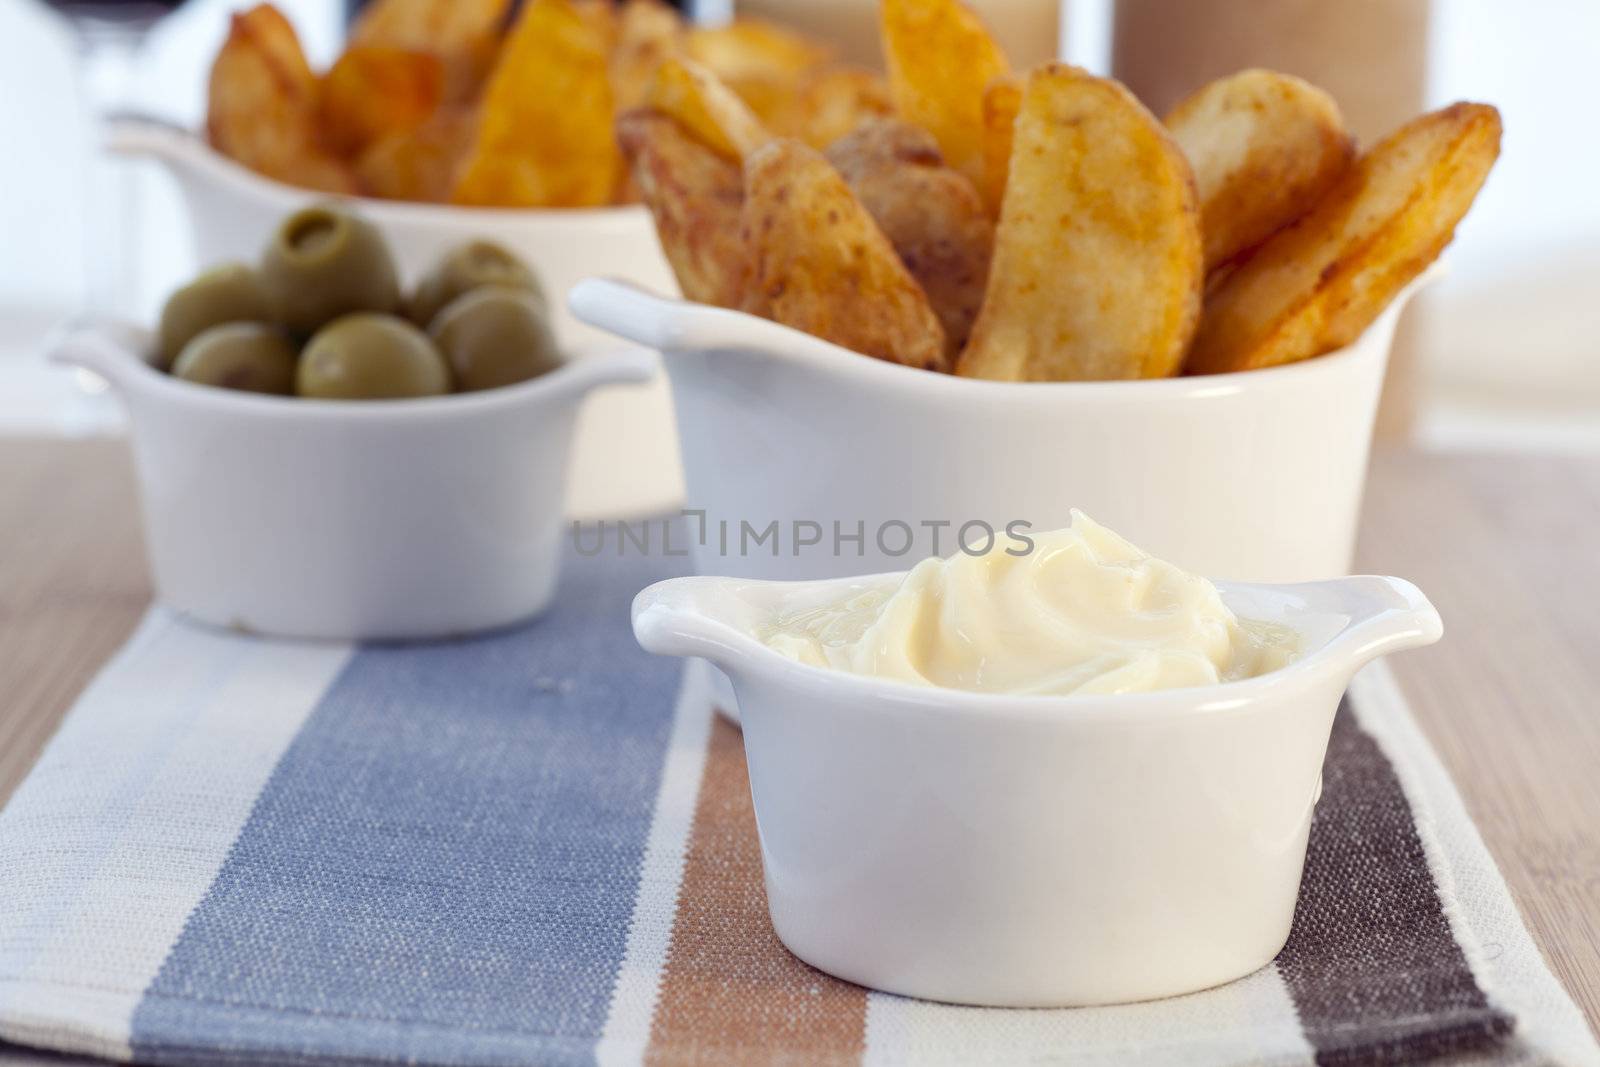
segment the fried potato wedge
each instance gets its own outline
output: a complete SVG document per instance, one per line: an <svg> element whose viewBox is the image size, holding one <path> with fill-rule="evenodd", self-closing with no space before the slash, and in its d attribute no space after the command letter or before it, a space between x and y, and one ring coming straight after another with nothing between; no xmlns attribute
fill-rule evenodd
<svg viewBox="0 0 1600 1067"><path fill-rule="evenodd" d="M1203 274L1198 211L1192 176L1179 148L1156 119L1121 85L1061 64L1047 64L1030 73L1016 120L1012 155L983 308L958 366L962 375L1003 380L1065 380L1161 377L1177 371L1198 319Z"/></svg>
<svg viewBox="0 0 1600 1067"><path fill-rule="evenodd" d="M443 108L417 127L386 136L374 142L356 158L355 168L364 192L382 198L428 202L446 202L450 196L458 165L472 142L475 117L468 108Z"/></svg>
<svg viewBox="0 0 1600 1067"><path fill-rule="evenodd" d="M324 133L331 146L341 153L356 154L379 139L411 130L426 121L442 103L444 90L444 64L435 55L380 46L355 45L347 49L321 79L319 102Z"/></svg>
<svg viewBox="0 0 1600 1067"><path fill-rule="evenodd" d="M213 64L209 78L207 132L210 143L222 153L263 175L291 184L331 192L353 192L356 185L352 173L322 142L318 117L318 81L307 62L293 27L272 4L261 4L232 17L229 33Z"/></svg>
<svg viewBox="0 0 1600 1067"><path fill-rule="evenodd" d="M374 0L362 9L351 30L351 45L365 45L442 54L472 46L482 39L495 37L510 5L510 0Z"/></svg>
<svg viewBox="0 0 1600 1067"><path fill-rule="evenodd" d="M740 230L745 181L739 164L707 147L670 116L651 110L633 110L618 118L616 135L630 166L633 184L652 213L660 242L685 298L696 302L734 308L744 305L751 264Z"/></svg>
<svg viewBox="0 0 1600 1067"><path fill-rule="evenodd" d="M730 83L753 77L768 77L793 80L809 69L832 59L832 49L823 43L785 27L754 18L738 18L726 25L715 27L696 27L688 32L685 47L690 58L706 67L723 80Z"/></svg>
<svg viewBox="0 0 1600 1067"><path fill-rule="evenodd" d="M1006 56L975 13L959 0L882 0L881 29L891 91L899 116L928 130L935 136L947 164L966 175L976 186L983 182L983 95L988 84L1010 72Z"/></svg>
<svg viewBox="0 0 1600 1067"><path fill-rule="evenodd" d="M1316 356L1354 342L1401 289L1439 256L1472 203L1498 156L1502 123L1496 109L1485 104L1459 103L1413 120L1367 151L1327 196L1289 228L1280 231L1248 257L1210 295L1185 369L1192 373L1212 373L1268 367Z"/></svg>
<svg viewBox="0 0 1600 1067"><path fill-rule="evenodd" d="M864 354L914 367L941 370L947 367L944 332L925 294L845 181L820 153L795 139L778 139L753 152L745 162L744 236L754 267L752 294L771 319Z"/></svg>
<svg viewBox="0 0 1600 1067"><path fill-rule="evenodd" d="M1203 244L1208 269L1229 261L1304 214L1340 179L1354 156L1354 144L1332 97L1297 77L1268 70L1250 69L1213 81L1180 103L1166 118L1167 127L1182 148L1194 172L1201 206Z"/></svg>
<svg viewBox="0 0 1600 1067"><path fill-rule="evenodd" d="M660 0L625 0L618 16L616 40L612 49L609 65L614 105L619 113L643 105L657 69L663 61L681 52L684 33L682 20L675 10Z"/></svg>
<svg viewBox="0 0 1600 1067"><path fill-rule="evenodd" d="M436 56L445 68L445 96L454 103L468 100L478 92L493 62L499 31L506 17L511 0L375 0L364 8L351 29L350 47L374 47L426 53Z"/></svg>
<svg viewBox="0 0 1600 1067"><path fill-rule="evenodd" d="M826 155L894 247L902 262L924 291L945 332L947 357L952 361L965 344L982 304L994 237L994 226L976 189L964 176L945 166L931 133L897 119L877 119L866 122L828 148Z"/></svg>
<svg viewBox="0 0 1600 1067"><path fill-rule="evenodd" d="M978 188L992 216L998 216L1009 172L1015 120L1021 106L1023 87L1021 77L1004 76L990 83L984 92L982 110L982 178Z"/></svg>
<svg viewBox="0 0 1600 1067"><path fill-rule="evenodd" d="M695 137L718 152L732 159L740 159L771 138L766 128L743 101L708 69L686 58L673 56L659 64L646 92L646 105L678 120Z"/></svg>
<svg viewBox="0 0 1600 1067"><path fill-rule="evenodd" d="M572 207L608 204L617 188L622 160L612 132L612 100L607 68L607 44L602 33L567 0L529 0L502 48L484 95L475 138L451 196L453 202L472 205Z"/></svg>
<svg viewBox="0 0 1600 1067"><path fill-rule="evenodd" d="M851 66L840 65L820 68L806 75L777 119L768 121L785 135L799 138L816 148L825 148L868 120L892 116L894 110L886 81L875 72Z"/></svg>
<svg viewBox="0 0 1600 1067"><path fill-rule="evenodd" d="M829 46L787 28L758 19L740 18L720 27L697 27L689 31L684 46L689 57L709 70L742 99L763 123L779 129L808 72L832 59L833 50Z"/></svg>

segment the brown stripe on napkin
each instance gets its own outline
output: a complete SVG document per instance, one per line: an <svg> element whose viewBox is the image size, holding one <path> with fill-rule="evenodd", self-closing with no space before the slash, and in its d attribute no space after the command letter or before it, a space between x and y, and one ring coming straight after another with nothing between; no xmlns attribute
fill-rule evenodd
<svg viewBox="0 0 1600 1067"><path fill-rule="evenodd" d="M866 990L814 970L789 953L773 933L768 914L758 840L740 732L719 715L713 724L662 985L646 1060L656 1064L742 1064L754 1061L803 1064L858 1063L865 1042Z"/></svg>
<svg viewBox="0 0 1600 1067"><path fill-rule="evenodd" d="M1324 772L1324 790L1311 828L1307 864L1290 937L1277 962L1320 1065L1409 1063L1493 1046L1512 1031L1513 1019L1488 1003L1453 936L1409 806L1394 770L1373 739L1360 729L1346 703L1338 710Z"/></svg>

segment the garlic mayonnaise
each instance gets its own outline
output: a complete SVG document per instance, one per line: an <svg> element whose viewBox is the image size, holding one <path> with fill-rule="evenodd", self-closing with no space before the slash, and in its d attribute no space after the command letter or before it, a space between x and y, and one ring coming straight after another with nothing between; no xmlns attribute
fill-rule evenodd
<svg viewBox="0 0 1600 1067"><path fill-rule="evenodd" d="M778 617L758 635L769 647L803 663L911 683L987 692L1026 694L1115 693L1204 685L1258 675L1286 664L1298 651L1297 635L1287 627L1236 618L1211 582L1150 556L1076 510L1070 528L1033 536L1033 551L1019 557L998 546L983 554L923 560L896 586L865 591L847 601Z"/></svg>

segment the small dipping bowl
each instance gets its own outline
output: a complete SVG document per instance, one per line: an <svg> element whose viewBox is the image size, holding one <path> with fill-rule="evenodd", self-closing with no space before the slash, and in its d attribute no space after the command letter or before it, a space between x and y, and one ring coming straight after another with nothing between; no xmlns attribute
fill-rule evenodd
<svg viewBox="0 0 1600 1067"><path fill-rule="evenodd" d="M491 390L405 400L325 400L255 394L189 383L151 368L142 355L154 345L149 332L128 327L94 326L68 333L51 357L93 371L108 380L128 410L150 564L159 601L205 623L266 635L351 640L434 638L499 627L533 617L549 603L558 578L569 451L580 406L589 392L612 383L647 383L656 376L658 356L642 349L590 355L529 381Z"/></svg>
<svg viewBox="0 0 1600 1067"><path fill-rule="evenodd" d="M1269 963L1288 938L1333 717L1351 676L1377 656L1438 640L1439 614L1413 585L1397 578L1361 576L1311 583L1272 585L1217 582L1224 600L1239 616L1288 626L1298 634L1302 654L1287 667L1252 679L1202 687L1117 695L1008 696L917 686L804 665L767 648L756 635L777 616L842 601L902 574L796 582L694 577L657 583L635 598L632 623L641 646L654 653L708 659L730 677L738 698L772 922L780 939L802 960L843 979L892 993L966 1004L1019 1007L1066 1007L1136 1001L1194 992L1241 977Z"/></svg>

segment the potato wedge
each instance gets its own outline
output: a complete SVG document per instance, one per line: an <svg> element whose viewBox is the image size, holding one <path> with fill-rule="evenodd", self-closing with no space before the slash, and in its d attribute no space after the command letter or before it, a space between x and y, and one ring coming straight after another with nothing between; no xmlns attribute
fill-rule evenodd
<svg viewBox="0 0 1600 1067"><path fill-rule="evenodd" d="M983 167L979 190L992 216L998 216L1009 172L1015 120L1021 105L1023 89L1022 78L1006 75L991 82L984 92L982 109Z"/></svg>
<svg viewBox="0 0 1600 1067"><path fill-rule="evenodd" d="M606 43L600 31L576 9L571 0L530 0L503 46L484 95L476 136L452 193L452 202L473 205L575 207L609 203L617 187L622 160L612 133L612 107Z"/></svg>
<svg viewBox="0 0 1600 1067"><path fill-rule="evenodd" d="M924 291L946 334L946 356L952 362L967 340L982 304L994 238L994 226L974 186L963 176L945 165L931 133L897 119L877 119L866 122L828 148L826 155L894 247L904 265Z"/></svg>
<svg viewBox="0 0 1600 1067"><path fill-rule="evenodd" d="M211 144L222 153L265 176L291 184L330 192L353 193L356 184L350 170L322 142L318 118L318 82L307 61L292 26L272 4L261 4L233 16L227 38L212 64L208 89L207 135Z"/></svg>
<svg viewBox="0 0 1600 1067"><path fill-rule="evenodd" d="M456 103L474 98L492 66L500 32L511 0L375 0L362 9L351 30L350 47L367 46L427 53L437 57L445 69L445 98Z"/></svg>
<svg viewBox="0 0 1600 1067"><path fill-rule="evenodd" d="M379 46L355 45L347 49L322 78L319 97L322 127L331 146L341 153L353 155L379 139L408 131L424 123L442 103L444 90L444 66L438 57L430 54Z"/></svg>
<svg viewBox="0 0 1600 1067"><path fill-rule="evenodd" d="M618 17L617 38L612 50L609 65L614 105L619 113L643 105L657 69L663 61L681 51L684 33L683 21L675 10L659 0L625 0Z"/></svg>
<svg viewBox="0 0 1600 1067"><path fill-rule="evenodd" d="M819 152L794 139L778 139L752 153L745 163L744 239L754 262L752 294L771 319L864 354L914 367L941 370L947 367L944 332L925 294L844 180Z"/></svg>
<svg viewBox="0 0 1600 1067"><path fill-rule="evenodd" d="M1304 214L1338 181L1353 159L1354 147L1336 103L1327 93L1296 77L1268 70L1250 69L1213 81L1180 103L1165 120L1168 128L1186 154L1195 175L1202 216L1202 236L1208 270L1229 261Z"/></svg>
<svg viewBox="0 0 1600 1067"><path fill-rule="evenodd" d="M1319 355L1353 342L1408 282L1429 265L1450 241L1498 156L1502 122L1496 109L1485 104L1459 103L1412 120L1368 151L1312 211L1256 249L1210 295L1185 369L1192 373L1213 373L1273 366Z"/></svg>
<svg viewBox="0 0 1600 1067"><path fill-rule="evenodd" d="M976 14L959 0L883 0L880 8L882 37L891 91L899 116L928 130L935 136L947 164L967 176L976 186L984 182L983 143L983 93L991 81L1010 73L1005 55Z"/></svg>
<svg viewBox="0 0 1600 1067"><path fill-rule="evenodd" d="M365 193L383 198L427 202L445 202L449 198L459 163L472 142L475 116L466 108L443 108L416 128L389 135L374 142L357 158L355 168Z"/></svg>
<svg viewBox="0 0 1600 1067"><path fill-rule="evenodd" d="M793 80L806 71L832 59L832 49L823 43L782 26L754 18L737 18L732 22L718 27L696 27L689 31L685 45L689 57L707 68L724 81L730 83L752 77L768 77Z"/></svg>
<svg viewBox="0 0 1600 1067"><path fill-rule="evenodd" d="M633 184L652 213L660 243L687 300L736 309L744 304L751 264L740 230L744 185L740 165L701 143L673 118L652 110L635 110L622 115L617 122L617 137L630 166Z"/></svg>
<svg viewBox="0 0 1600 1067"><path fill-rule="evenodd" d="M362 9L351 30L350 45L365 45L442 54L472 46L482 39L496 35L510 5L510 0L374 0Z"/></svg>
<svg viewBox="0 0 1600 1067"><path fill-rule="evenodd" d="M733 91L764 124L780 127L809 71L831 60L833 50L827 45L782 26L752 18L740 18L720 27L697 27L689 31L684 46L689 57L706 68Z"/></svg>
<svg viewBox="0 0 1600 1067"><path fill-rule="evenodd" d="M1015 124L1012 155L983 308L958 368L961 375L1004 380L1063 380L1161 377L1177 371L1198 317L1203 274L1198 209L1189 166L1166 131L1122 85L1061 64L1047 64L1030 73Z"/></svg>
<svg viewBox="0 0 1600 1067"><path fill-rule="evenodd" d="M729 158L739 159L771 138L766 129L741 99L706 68L684 57L672 56L658 65L646 93L646 105L679 121L695 138Z"/></svg>
<svg viewBox="0 0 1600 1067"><path fill-rule="evenodd" d="M886 81L875 72L855 67L841 65L816 69L805 76L787 103L775 125L784 135L796 137L819 149L825 148L868 120L892 116L894 110Z"/></svg>

